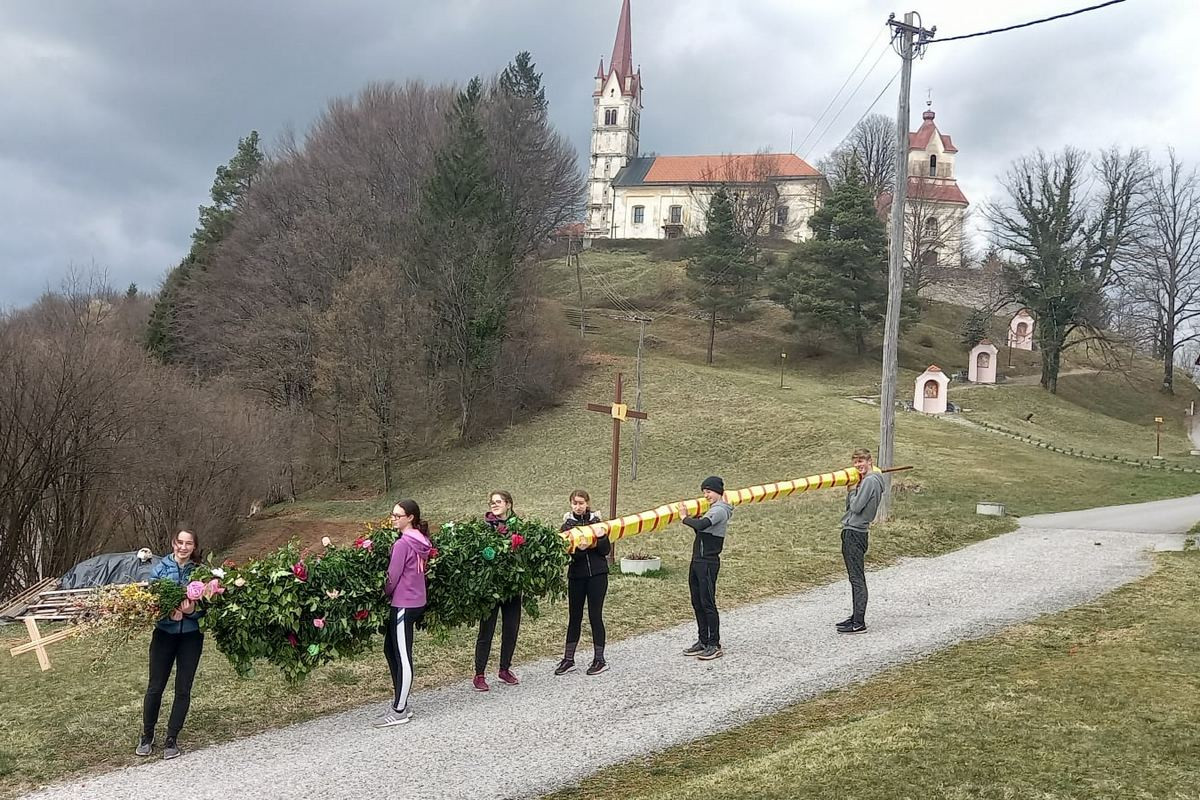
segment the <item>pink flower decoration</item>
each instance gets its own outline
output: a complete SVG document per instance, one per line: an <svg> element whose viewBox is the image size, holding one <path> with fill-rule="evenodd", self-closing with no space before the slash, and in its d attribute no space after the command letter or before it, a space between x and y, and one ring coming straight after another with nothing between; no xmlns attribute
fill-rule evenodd
<svg viewBox="0 0 1200 800"><path fill-rule="evenodd" d="M301 581L306 581L308 576L307 569L304 563L301 561L293 565L292 571L296 578Z"/></svg>
<svg viewBox="0 0 1200 800"><path fill-rule="evenodd" d="M501 534L504 534L508 532L507 524L501 523L496 527L496 531Z"/></svg>
<svg viewBox="0 0 1200 800"><path fill-rule="evenodd" d="M313 623L314 627L322 630L325 626L325 621L324 617L320 618L314 618Z"/></svg>
<svg viewBox="0 0 1200 800"><path fill-rule="evenodd" d="M225 592L225 588L221 586L219 581L217 578L213 578L205 586L204 596L206 599L210 599L214 596L221 594Z"/></svg>
<svg viewBox="0 0 1200 800"><path fill-rule="evenodd" d="M287 640L292 647L296 647L299 643L298 639L294 633L289 633L287 636Z"/></svg>
<svg viewBox="0 0 1200 800"><path fill-rule="evenodd" d="M353 614L355 620L362 620L366 619L369 615L369 611L364 609L357 611Z"/></svg>
<svg viewBox="0 0 1200 800"><path fill-rule="evenodd" d="M511 546L513 550L516 550L524 543L525 539L522 535L518 534L513 534L510 538Z"/></svg>
<svg viewBox="0 0 1200 800"><path fill-rule="evenodd" d="M205 584L199 581L192 581L187 586L185 591L188 599L194 601L201 599L204 595L205 589Z"/></svg>
<svg viewBox="0 0 1200 800"><path fill-rule="evenodd" d="M361 541L359 545L362 549L371 550L373 549L373 543L371 539L366 539Z"/></svg>
<svg viewBox="0 0 1200 800"><path fill-rule="evenodd" d="M432 560L438 557L439 551L437 547L432 547L429 552L428 560Z"/></svg>

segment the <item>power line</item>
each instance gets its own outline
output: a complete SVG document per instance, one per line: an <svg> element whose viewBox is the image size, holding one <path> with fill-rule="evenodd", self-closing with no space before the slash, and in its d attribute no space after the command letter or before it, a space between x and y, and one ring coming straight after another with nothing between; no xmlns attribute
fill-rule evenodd
<svg viewBox="0 0 1200 800"><path fill-rule="evenodd" d="M897 70L877 95L871 103L856 122L849 130L852 131L868 116L878 102L890 87L897 77L900 75L901 69Z"/></svg>
<svg viewBox="0 0 1200 800"><path fill-rule="evenodd" d="M790 150L794 154L805 146L809 138L825 118L825 116L835 103L867 57L874 48L880 37L887 28L883 26L865 50L860 58L822 112L817 118L798 146Z"/></svg>
<svg viewBox="0 0 1200 800"><path fill-rule="evenodd" d="M987 30L969 34L939 39L931 39L928 43L935 44L1001 33L1028 27L1073 16L1100 9L1127 1L1125 0L1109 0L1107 2L1052 16L1028 22L1005 27Z"/></svg>
<svg viewBox="0 0 1200 800"><path fill-rule="evenodd" d="M890 45L884 47L869 70L864 74L862 78L834 116L830 120L817 138L805 153L803 158L806 162L813 149L817 146L853 99L866 81L871 75L889 49Z"/></svg>

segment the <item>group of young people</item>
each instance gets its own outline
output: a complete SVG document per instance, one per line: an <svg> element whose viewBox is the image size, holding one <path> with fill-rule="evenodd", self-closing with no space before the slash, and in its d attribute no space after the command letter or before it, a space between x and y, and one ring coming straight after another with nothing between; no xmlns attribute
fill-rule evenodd
<svg viewBox="0 0 1200 800"><path fill-rule="evenodd" d="M391 607L383 645L394 691L387 710L375 721L378 728L404 724L413 719L409 699L413 682L413 633L428 603L425 575L432 544L428 527L415 500L397 501L391 512L391 523L401 534L393 544L383 588ZM176 673L174 701L166 733L164 759L182 754L177 741L188 711L191 688L204 643L194 602L186 601L157 623L150 644L150 676L143 706L143 732L135 753L150 756L163 692L173 667ZM688 583L697 626L697 641L682 651L683 655L706 661L722 657L720 619L715 596L723 547L734 508L724 499L724 482L718 475L703 479L700 489L710 504L704 515L688 516L680 503L681 522L694 533ZM596 675L608 670L603 608L608 586L610 540L601 534L590 547L577 547L571 554L567 574L568 617L563 656L553 671L557 677L575 671L585 606L591 630L593 656L585 674ZM841 546L852 595L852 615L834 626L839 633L852 634L866 632L865 614L868 597L864 564L870 529L884 488L881 474L873 466L870 450L858 449L851 458L861 480L848 489L841 524ZM511 686L521 683L511 669L521 622L522 598L518 595L499 601L480 623L476 642L473 687L479 693L491 690L486 677L497 621L502 623L498 680ZM199 544L193 531L181 530L175 537L172 553L162 558L150 579L168 578L185 585L199 560ZM569 496L570 510L564 514L561 531L603 521L590 507L589 492L575 489ZM494 528L517 519L512 494L497 490L489 495L485 520Z"/></svg>

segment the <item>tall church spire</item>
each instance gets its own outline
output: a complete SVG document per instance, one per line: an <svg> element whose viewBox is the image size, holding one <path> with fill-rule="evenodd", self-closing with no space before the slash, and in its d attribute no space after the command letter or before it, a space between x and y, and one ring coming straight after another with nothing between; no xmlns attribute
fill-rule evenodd
<svg viewBox="0 0 1200 800"><path fill-rule="evenodd" d="M623 0L615 42L610 61L610 68L615 70L622 79L633 75L633 68L631 39L630 0Z"/></svg>

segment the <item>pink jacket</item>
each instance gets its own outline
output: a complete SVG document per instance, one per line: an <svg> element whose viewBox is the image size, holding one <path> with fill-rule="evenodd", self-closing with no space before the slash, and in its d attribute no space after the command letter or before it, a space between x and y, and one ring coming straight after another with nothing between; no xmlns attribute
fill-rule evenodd
<svg viewBox="0 0 1200 800"><path fill-rule="evenodd" d="M390 596L390 604L396 608L417 608L426 605L427 600L425 575L426 567L432 545L428 538L417 529L409 528L404 530L393 545L384 590L385 594Z"/></svg>

